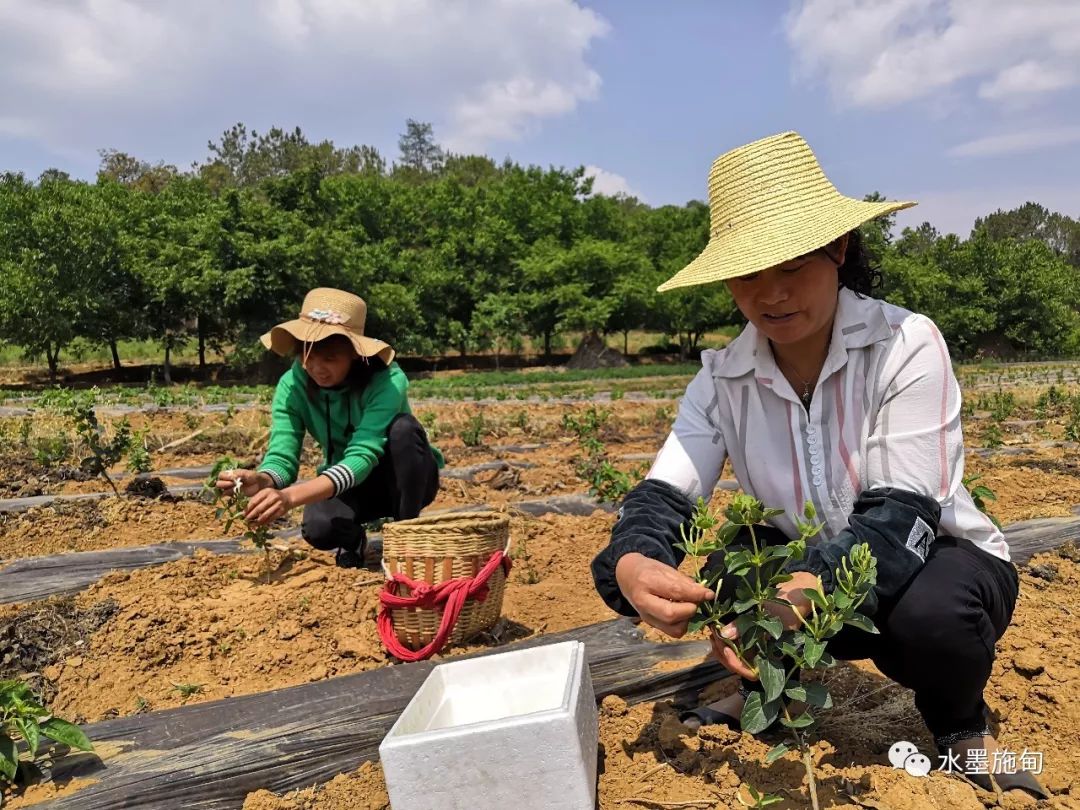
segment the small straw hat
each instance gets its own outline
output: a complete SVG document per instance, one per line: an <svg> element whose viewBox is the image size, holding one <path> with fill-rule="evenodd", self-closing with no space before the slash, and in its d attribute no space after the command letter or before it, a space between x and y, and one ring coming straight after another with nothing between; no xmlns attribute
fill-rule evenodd
<svg viewBox="0 0 1080 810"><path fill-rule="evenodd" d="M293 355L300 344L311 344L333 335L343 335L350 340L358 355L365 358L377 356L389 366L396 353L387 343L364 335L367 305L359 296L334 288L318 288L310 291L304 298L299 318L278 324L261 337L261 342L269 349L282 356Z"/></svg>
<svg viewBox="0 0 1080 810"><path fill-rule="evenodd" d="M661 291L697 285L756 273L820 249L869 220L917 204L913 202L867 202L842 196L825 176L813 152L802 137L794 132L786 132L747 144L722 155L714 161L709 175L710 239L704 251L688 265L657 288Z"/></svg>

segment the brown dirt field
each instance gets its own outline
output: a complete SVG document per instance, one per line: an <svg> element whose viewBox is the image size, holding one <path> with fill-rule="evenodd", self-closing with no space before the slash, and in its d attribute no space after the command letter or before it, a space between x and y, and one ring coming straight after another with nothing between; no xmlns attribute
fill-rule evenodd
<svg viewBox="0 0 1080 810"><path fill-rule="evenodd" d="M20 513L0 515L0 557L4 560L60 553L146 545L171 540L202 540L222 537L221 526L213 519L213 507L193 499L168 502L123 497L89 502L66 503L36 508Z"/></svg>
<svg viewBox="0 0 1080 810"><path fill-rule="evenodd" d="M76 598L82 610L112 599L119 606L109 621L90 637L83 652L45 670L56 695L51 705L63 715L89 721L278 688L383 666L390 662L377 636L374 620L383 576L377 572L336 569L330 554L313 552L308 559L282 563L268 585L262 582L263 560L257 555L197 556L153 568L114 574ZM504 626L470 647L447 648L446 656L543 633L556 632L611 617L592 587L588 564L609 534L611 517L600 512L594 517L545 516L513 519L514 565L503 602Z"/></svg>
<svg viewBox="0 0 1080 810"><path fill-rule="evenodd" d="M1006 793L999 802L959 778L935 771L924 780L890 768L886 753L894 741L913 741L923 753L933 754L932 743L907 690L886 681L868 662L841 663L825 676L837 708L821 714L821 737L813 748L821 807L870 807L879 810L979 810L990 805L1007 808L1039 807L1068 809L1080 807L1080 753L1074 743L1080 724L1080 676L1078 631L1080 627L1080 566L1055 554L1043 555L1032 562L1057 566L1058 578L1051 583L1023 571L1020 599L1012 626L998 645L998 656L986 698L997 720L999 743L1018 754L1024 749L1043 753L1043 782L1056 796L1039 804L1016 792ZM746 784L783 796L780 810L810 806L802 764L795 753L789 753L769 767L761 763L774 740L765 741L718 726L695 735L677 721L677 712L668 701L631 706L612 696L603 702L600 721L601 759L599 810L639 807L734 808ZM367 764L355 773L338 776L329 784L278 796L264 790L249 795L244 810L387 810L388 798L378 765ZM702 700L714 699L733 687L726 683L704 691Z"/></svg>
<svg viewBox="0 0 1080 810"><path fill-rule="evenodd" d="M388 665L373 623L381 577L377 572L337 570L330 555L313 551L307 559L282 562L270 584L259 583L263 562L256 555L202 555L153 568L113 575L76 597L82 611L114 599L118 609L77 651L43 670L59 714L88 721L273 689ZM999 658L987 697L1001 720L1001 743L1046 752L1047 782L1061 794L1050 807L1080 807L1080 756L1069 749L1080 725L1078 652L1080 566L1051 556L1060 573L1053 583L1026 574L1013 626L999 645ZM669 802L706 801L717 807L739 806L733 792L742 779L764 789L790 791L780 809L802 806L800 766L789 756L766 771L758 764L770 745L735 733L707 731L701 738L686 734L665 702L628 708L608 700L600 722L604 746L600 806L604 810ZM822 760L823 806L852 806L853 795L867 808L983 807L970 787L938 773L923 781L890 770L882 754L895 739L908 738L929 754L929 741L906 690L883 685L871 666L842 665L828 674L838 705L848 702L848 721L826 714L817 755ZM466 447L459 434L479 412L473 404L439 407L432 431L450 466L458 467L499 458L536 464L530 469L478 473L475 483L444 478L434 507L485 503L497 507L516 500L585 492L587 485L572 472L577 447L560 424L566 406L508 403L483 408L486 433L478 447ZM589 517L514 517L514 568L505 595L502 626L473 644L445 650L452 655L611 618L592 586L588 563L607 540L614 516L599 511ZM146 544L171 539L206 539L222 536L210 506L191 499L175 503L108 499L89 505L51 507L0 517L0 558ZM1077 450L1030 447L1023 455L968 456L967 470L998 493L991 509L1003 523L1067 513L1080 501ZM317 788L280 798L263 791L248 798L248 810L345 810L387 807L379 767L369 766ZM620 401L603 405L614 414L603 437L611 456L656 451L674 409ZM158 468L210 463L219 453L193 444L176 449ZM232 452L239 455L258 434L258 421L242 427L238 413L217 438L243 444ZM170 414L161 436L191 433L182 415ZM493 452L492 445L547 443L536 452ZM712 504L722 506L731 494L718 490ZM617 462L628 471L641 462Z"/></svg>

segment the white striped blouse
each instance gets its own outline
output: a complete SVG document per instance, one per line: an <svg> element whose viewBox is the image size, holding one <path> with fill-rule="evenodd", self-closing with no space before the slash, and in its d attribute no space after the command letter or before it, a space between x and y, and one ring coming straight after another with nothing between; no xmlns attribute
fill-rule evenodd
<svg viewBox="0 0 1080 810"><path fill-rule="evenodd" d="M768 340L750 323L727 348L702 352L702 369L687 387L674 426L647 476L672 484L693 500L711 495L728 456L740 487L769 506L786 510L771 522L789 537L799 536L792 515L801 515L805 501L812 501L824 526L819 537L829 539L847 527L856 497L864 490L892 486L936 499L942 508L937 535L965 538L990 553L1009 561L1009 547L1002 533L975 506L965 486L960 391L943 337L930 319L873 298L863 298L841 288L829 351L808 411L777 367Z"/></svg>

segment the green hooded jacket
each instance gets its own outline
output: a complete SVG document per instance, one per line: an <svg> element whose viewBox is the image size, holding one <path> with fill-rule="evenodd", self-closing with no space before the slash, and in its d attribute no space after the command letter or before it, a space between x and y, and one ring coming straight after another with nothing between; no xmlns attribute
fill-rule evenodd
<svg viewBox="0 0 1080 810"><path fill-rule="evenodd" d="M291 485L298 476L301 450L305 433L310 433L323 451L324 458L317 471L333 480L335 496L365 480L382 458L387 441L387 431L393 419L400 414L412 414L407 395L408 379L396 363L376 373L358 396L347 388L319 389L314 402L307 394L308 375L297 360L279 380L273 398L270 444L258 471L267 473L278 489ZM431 447L439 469L446 465L442 453Z"/></svg>

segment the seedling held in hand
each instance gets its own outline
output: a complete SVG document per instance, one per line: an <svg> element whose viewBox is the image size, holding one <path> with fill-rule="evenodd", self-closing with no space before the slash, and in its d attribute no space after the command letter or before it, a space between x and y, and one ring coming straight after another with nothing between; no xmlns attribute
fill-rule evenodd
<svg viewBox="0 0 1080 810"><path fill-rule="evenodd" d="M810 604L810 614L805 617L780 596L780 586L793 579L785 570L787 563L803 559L808 541L821 531L812 502L807 502L802 519L796 519L799 537L785 544L771 545L760 542L755 527L768 519L783 514L783 510L766 508L755 498L740 493L728 506L722 526L701 498L678 546L696 562L695 579L718 594L715 600L702 604L690 625L691 630L708 628L756 674L762 686L745 700L740 722L744 731L757 735L780 720L801 753L815 810L818 803L808 734L816 722L810 709L831 707L833 699L820 683L801 683L801 673L832 667L836 662L826 651L827 640L849 624L871 633L879 632L871 620L857 611L876 582L876 562L866 544L855 545L836 571L834 591L827 595L815 587L801 590ZM717 551L724 552L722 571L704 571L703 558ZM799 618L795 629L789 629L769 606L783 606ZM720 586L725 576L735 577L734 598L720 599ZM714 630L731 622L738 632L738 639L726 640ZM765 760L769 765L790 749L786 742L771 749ZM804 702L808 708L796 717L792 715L787 700ZM732 544L739 535L748 535L750 546Z"/></svg>
<svg viewBox="0 0 1080 810"><path fill-rule="evenodd" d="M215 463L203 489L213 493L215 506L215 517L223 523L224 532L231 533L234 525L239 524L244 526L243 537L251 541L256 548L264 552L265 574L267 583L269 583L271 566L270 559L270 544L272 534L268 527L258 524L253 524L244 519L249 500L247 496L242 493L240 477L233 477L234 485L231 493L224 493L215 486L218 477L225 476L236 468L237 464L232 458L224 457Z"/></svg>

